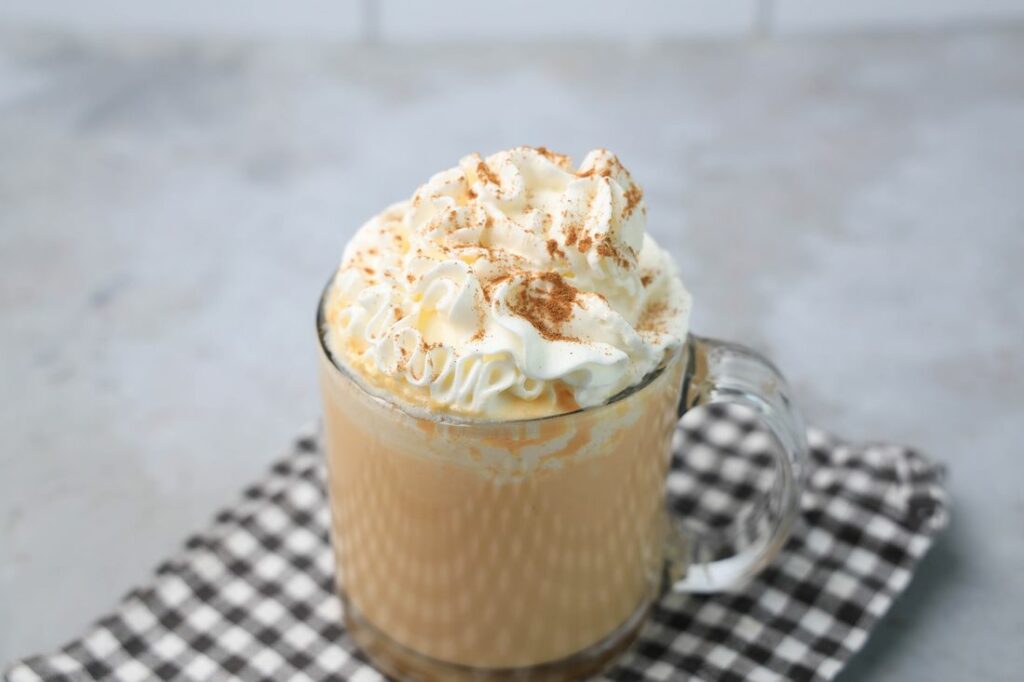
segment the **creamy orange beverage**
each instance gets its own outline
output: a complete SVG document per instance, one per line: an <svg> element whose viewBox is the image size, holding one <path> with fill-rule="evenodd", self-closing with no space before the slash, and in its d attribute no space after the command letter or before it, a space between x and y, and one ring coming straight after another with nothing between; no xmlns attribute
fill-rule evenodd
<svg viewBox="0 0 1024 682"><path fill-rule="evenodd" d="M613 154L597 149L575 168L568 157L540 148L521 147L487 156L471 155L428 180L410 199L390 206L360 228L345 250L340 268L325 291L320 311L321 363L334 550L349 629L360 645L393 674L436 680L528 669L553 678L585 673L624 646L638 627L662 577L665 531L664 486L683 373L690 300L668 255L645 232L646 208L641 189Z"/></svg>

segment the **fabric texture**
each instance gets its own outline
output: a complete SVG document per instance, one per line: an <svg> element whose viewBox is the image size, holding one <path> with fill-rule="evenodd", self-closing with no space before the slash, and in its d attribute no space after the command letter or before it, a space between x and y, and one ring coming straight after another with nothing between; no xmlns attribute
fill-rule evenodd
<svg viewBox="0 0 1024 682"><path fill-rule="evenodd" d="M298 438L293 452L276 464L265 479L245 490L242 500L219 514L210 528L189 540L181 554L160 566L150 584L135 590L80 638L56 652L15 662L4 674L10 682L41 680L352 680L363 682L383 679L345 634L340 603L334 593L333 560L328 538L328 509L324 495L324 464L317 435ZM774 562L742 591L706 597L670 592L661 599L633 647L602 677L607 680L689 680L712 681L830 680L864 644L874 626L909 582L914 568L948 518L942 469L911 449L886 444L850 445L812 428L809 432L810 462L801 503L802 514L788 543ZM675 447L686 452L675 460L668 484L671 506L677 516L705 531L736 526L740 545L745 534L744 510L771 479L770 440L749 414L733 408L714 406L690 412L681 422Z"/></svg>

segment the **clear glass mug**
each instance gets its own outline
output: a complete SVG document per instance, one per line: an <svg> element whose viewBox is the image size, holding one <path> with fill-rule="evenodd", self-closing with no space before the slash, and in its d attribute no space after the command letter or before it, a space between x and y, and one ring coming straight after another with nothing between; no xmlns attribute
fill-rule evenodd
<svg viewBox="0 0 1024 682"><path fill-rule="evenodd" d="M705 593L734 589L769 563L785 542L797 513L801 473L806 456L805 431L782 376L767 360L739 345L691 336L683 348L637 386L600 406L545 418L499 422L462 421L413 415L370 391L330 353L324 341L322 300L318 323L332 540L348 633L381 670L398 679L434 680L575 679L596 673L629 646L663 588ZM739 404L754 409L776 441L776 475L759 508L756 536L740 553L708 562L698 561L718 540L687 529L667 512L665 485L671 458L671 439L680 416L689 408L716 402Z"/></svg>

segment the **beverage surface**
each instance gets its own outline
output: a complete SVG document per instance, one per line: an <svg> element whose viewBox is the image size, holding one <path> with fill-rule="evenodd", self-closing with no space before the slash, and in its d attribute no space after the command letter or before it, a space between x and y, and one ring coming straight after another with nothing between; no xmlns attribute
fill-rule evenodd
<svg viewBox="0 0 1024 682"><path fill-rule="evenodd" d="M575 170L569 158L542 148L520 147L487 156L468 155L454 168L436 174L407 200L394 204L364 224L349 243L324 301L325 338L331 354L375 393L408 408L483 420L510 420L551 415L600 404L641 381L685 341L691 302L670 258L645 231L647 210L641 189L615 156L606 150L592 150Z"/></svg>

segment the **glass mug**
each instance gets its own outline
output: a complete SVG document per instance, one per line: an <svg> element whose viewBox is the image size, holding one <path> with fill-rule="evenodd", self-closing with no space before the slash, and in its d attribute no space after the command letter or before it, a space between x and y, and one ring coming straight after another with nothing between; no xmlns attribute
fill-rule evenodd
<svg viewBox="0 0 1024 682"><path fill-rule="evenodd" d="M573 679L597 673L630 645L663 588L705 593L733 589L767 565L784 544L797 513L800 482L806 454L805 432L782 376L768 361L742 346L694 336L641 383L604 404L544 418L489 422L418 416L369 391L326 347L322 299L317 320L332 538L348 634L381 670L398 679L436 680ZM715 402L737 403L754 409L775 440L776 477L762 504L760 523L752 542L736 554L708 562L695 562L715 540L685 528L668 514L665 490L674 428L686 409Z"/></svg>

